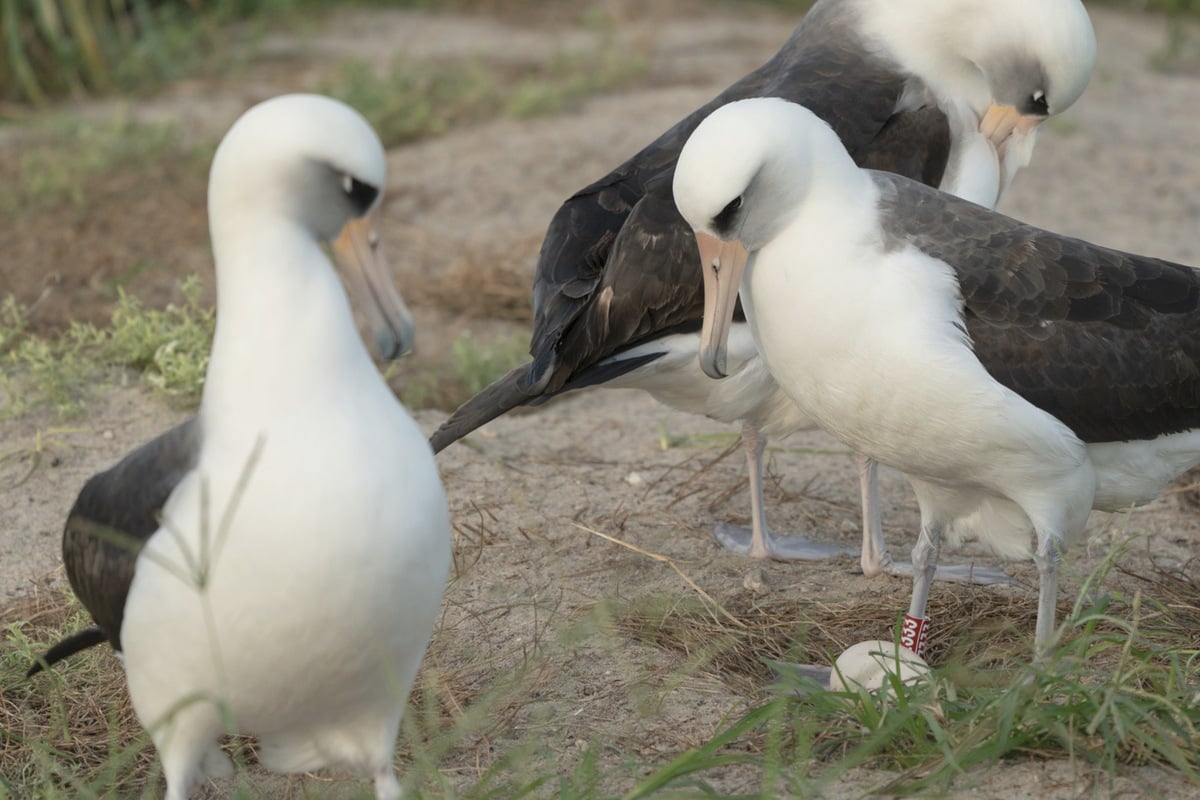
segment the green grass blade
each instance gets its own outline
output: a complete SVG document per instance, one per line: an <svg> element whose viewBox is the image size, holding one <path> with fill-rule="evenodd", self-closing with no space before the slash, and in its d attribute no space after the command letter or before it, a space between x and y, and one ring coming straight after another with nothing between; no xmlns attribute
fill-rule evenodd
<svg viewBox="0 0 1200 800"><path fill-rule="evenodd" d="M10 67L23 96L36 106L44 105L47 101L47 97L37 80L34 70L29 60L22 41L22 27L17 8L17 0L0 0L0 25L4 31L4 43Z"/></svg>
<svg viewBox="0 0 1200 800"><path fill-rule="evenodd" d="M749 757L744 755L718 755L718 751L728 746L749 732L764 725L774 716L780 714L784 700L775 700L746 713L732 725L719 733L711 740L682 754L641 782L624 796L622 800L636 800L647 796L686 776L732 763L745 763Z"/></svg>
<svg viewBox="0 0 1200 800"><path fill-rule="evenodd" d="M79 48L90 86L95 90L104 91L111 87L112 81L108 64L101 46L100 39L92 15L92 10L95 6L87 4L82 0L63 0L66 20L74 40Z"/></svg>

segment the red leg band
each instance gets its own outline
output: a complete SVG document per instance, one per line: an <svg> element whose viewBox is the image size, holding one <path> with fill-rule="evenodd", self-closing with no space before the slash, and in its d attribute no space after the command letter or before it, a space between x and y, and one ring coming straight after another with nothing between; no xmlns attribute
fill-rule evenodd
<svg viewBox="0 0 1200 800"><path fill-rule="evenodd" d="M930 617L915 617L905 614L903 618L900 640L901 645L922 657L928 640Z"/></svg>

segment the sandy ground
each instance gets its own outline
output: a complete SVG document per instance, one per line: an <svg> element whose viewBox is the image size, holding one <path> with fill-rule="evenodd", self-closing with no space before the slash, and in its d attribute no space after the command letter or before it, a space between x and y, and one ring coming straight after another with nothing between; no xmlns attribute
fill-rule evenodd
<svg viewBox="0 0 1200 800"><path fill-rule="evenodd" d="M590 528L670 559L702 590L723 604L757 597L842 599L869 594L898 612L907 605L908 582L898 579L865 580L850 557L817 565L757 564L723 553L709 535L714 521L748 521L741 451L717 458L735 439L728 427L670 411L638 393L609 391L568 398L538 412L504 417L439 456L456 530L456 568L429 663L447 675L486 656L487 669L472 672L479 692L502 680L536 649L544 655L545 680L487 745L493 754L531 733L544 736L543 762L574 763L582 744L601 734L653 762L710 738L730 711L744 706L743 689L704 671L672 679L679 655L623 639L608 647L569 643L560 633L609 605L672 596L695 598L695 592L670 566L589 533ZM685 19L632 13L627 7L620 31L652 57L645 88L591 99L569 113L541 119L495 121L391 152L387 242L401 289L435 277L467 253L514 253L532 268L539 237L562 197L614 166L683 115L775 51L795 21L778 13L721 7ZM1034 165L1022 174L1002 210L1042 226L1107 245L1200 264L1200 157L1194 134L1200 79L1150 70L1151 59L1164 42L1161 20L1095 12L1101 59L1091 86L1077 106L1043 131ZM41 414L0 423L3 448L26 451L0 472L0 596L14 596L59 567L58 539L67 509L86 477L182 417L142 389L107 390L82 420L61 424ZM353 13L332 26L312 53L331 58L371 42L415 55L468 51L499 60L516 51L532 57L579 40L586 32L565 22L533 29L491 19L394 12ZM843 445L814 432L774 444L770 458L769 519L773 527L855 547L858 535L857 484L853 462ZM1111 786L1082 764L1056 761L1006 764L972 776L978 798L1187 797L1197 792L1167 770L1131 769ZM1200 518L1169 495L1124 519L1093 518L1091 544L1068 556L1067 574L1083 576L1124 530L1140 534L1129 558L1141 562L1151 552L1168 564L1183 562L1200 546ZM145 113L170 115L212 96L205 123L223 128L250 99L315 79L269 73L249 91L222 86L190 87L144 103ZM912 494L897 474L883 473L884 527L895 554L903 555L914 541L918 517ZM433 309L418 309L420 347L436 352L470 323ZM884 778L857 771L827 791L830 797L857 796ZM443 768L454 781L468 780L475 752L455 751ZM713 780L724 791L751 791L754 775L735 770ZM254 777L269 797L295 796L300 783ZM191 269L206 256L202 242L163 257ZM1036 595L1034 571L1015 564L1018 587L1006 590ZM421 410L416 417L431 432L445 413ZM945 555L946 561L989 558L973 551Z"/></svg>

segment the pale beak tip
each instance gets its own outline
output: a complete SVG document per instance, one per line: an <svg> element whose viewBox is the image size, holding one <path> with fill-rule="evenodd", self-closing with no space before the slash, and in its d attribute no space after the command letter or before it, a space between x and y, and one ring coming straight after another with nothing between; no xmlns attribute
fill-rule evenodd
<svg viewBox="0 0 1200 800"><path fill-rule="evenodd" d="M714 352L707 347L702 353L700 359L701 367L705 374L711 378L718 380L727 377L726 366L726 361L724 352Z"/></svg>
<svg viewBox="0 0 1200 800"><path fill-rule="evenodd" d="M390 328L375 331L374 340L378 357L383 361L394 361L408 353L412 348L415 336L415 329L411 320L404 320L400 325L398 331Z"/></svg>

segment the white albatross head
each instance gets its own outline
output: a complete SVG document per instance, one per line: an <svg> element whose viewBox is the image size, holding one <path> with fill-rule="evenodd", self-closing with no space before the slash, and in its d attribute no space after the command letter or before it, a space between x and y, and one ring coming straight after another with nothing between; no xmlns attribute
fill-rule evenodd
<svg viewBox="0 0 1200 800"><path fill-rule="evenodd" d="M227 238L252 237L264 224L284 223L318 243L330 243L355 305L362 309L381 358L396 358L411 346L414 324L379 251L380 203L386 181L386 161L383 146L368 122L355 110L340 102L320 95L294 94L276 97L252 107L235 122L218 147L210 171L208 206L214 248L219 266L222 244Z"/></svg>
<svg viewBox="0 0 1200 800"><path fill-rule="evenodd" d="M830 127L805 107L777 98L753 98L727 104L713 111L696 129L681 150L673 180L674 199L682 218L694 229L700 253L705 298L700 361L703 371L713 378L725 378L726 347L737 296L749 255L770 242L784 228L818 182L822 191L837 191L842 179L861 174Z"/></svg>
<svg viewBox="0 0 1200 800"><path fill-rule="evenodd" d="M1088 84L1096 56L1096 42L1090 19L1080 0L855 0L864 34L904 70L921 80L942 103L964 103L980 121L980 130L1000 150L1012 135L1019 141L1048 117L1065 111L1079 99Z"/></svg>

